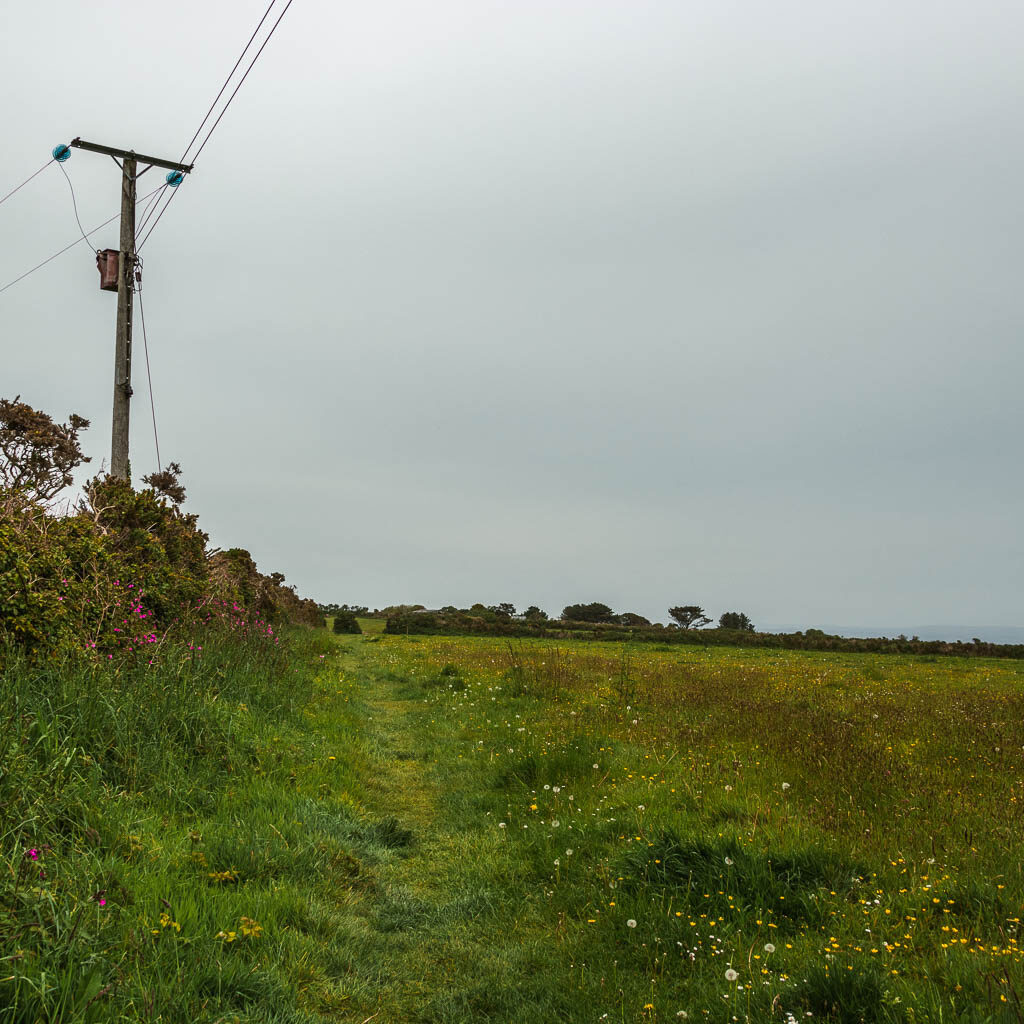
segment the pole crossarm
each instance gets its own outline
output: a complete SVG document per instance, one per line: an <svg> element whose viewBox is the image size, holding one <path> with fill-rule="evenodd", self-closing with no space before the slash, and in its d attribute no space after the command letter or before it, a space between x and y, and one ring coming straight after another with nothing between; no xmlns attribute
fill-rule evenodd
<svg viewBox="0 0 1024 1024"><path fill-rule="evenodd" d="M194 165L175 162L145 155L129 150L124 150L88 142L76 137L69 143L73 147L122 159L130 159L154 166L190 173Z"/></svg>

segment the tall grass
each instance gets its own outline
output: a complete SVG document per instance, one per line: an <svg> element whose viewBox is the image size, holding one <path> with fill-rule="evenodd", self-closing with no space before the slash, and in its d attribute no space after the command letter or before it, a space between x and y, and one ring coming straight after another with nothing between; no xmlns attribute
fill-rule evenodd
<svg viewBox="0 0 1024 1024"><path fill-rule="evenodd" d="M252 967L256 958L237 957L216 972L209 964L225 945L215 934L225 928L236 933L229 944L256 948L263 926L237 924L243 909L198 933L185 928L208 915L213 891L235 889L242 863L232 863L230 850L207 852L198 823L222 816L226 795L252 795L252 781L266 775L266 729L295 729L312 696L314 674L326 648L323 636L299 629L283 644L211 627L199 630L176 653L169 650L153 665L140 658L116 666L76 659L34 664L8 651L0 681L0 953L0 1020L7 1022L81 1022L122 1019L216 1019L216 1008L269 997L274 980ZM192 850L180 849L186 823L192 825ZM180 1016L166 1015L168 1006L181 1008Z"/></svg>

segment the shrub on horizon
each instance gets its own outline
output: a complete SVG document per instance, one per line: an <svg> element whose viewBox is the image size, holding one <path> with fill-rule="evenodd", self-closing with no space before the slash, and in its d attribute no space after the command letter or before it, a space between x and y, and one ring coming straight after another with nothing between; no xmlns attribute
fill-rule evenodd
<svg viewBox="0 0 1024 1024"><path fill-rule="evenodd" d="M362 630L353 611L345 610L340 610L335 613L332 629L334 634L361 634Z"/></svg>
<svg viewBox="0 0 1024 1024"><path fill-rule="evenodd" d="M587 604L576 604L567 606L563 609L561 618L568 621L594 623L614 623L616 618L610 607L600 602L594 602Z"/></svg>

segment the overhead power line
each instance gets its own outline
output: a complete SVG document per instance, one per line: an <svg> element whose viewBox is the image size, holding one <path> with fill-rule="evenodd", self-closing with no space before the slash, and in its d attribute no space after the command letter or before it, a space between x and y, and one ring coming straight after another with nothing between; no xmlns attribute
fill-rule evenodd
<svg viewBox="0 0 1024 1024"><path fill-rule="evenodd" d="M279 15L209 130L190 161L194 165L215 130L285 15L295 0L288 0ZM277 0L272 0L258 25L210 108L182 157L182 163L195 142L212 113L217 103L256 37L260 29ZM176 188L156 214L152 224L138 246L138 250L142 249L173 200ZM149 216L156 210L155 205Z"/></svg>
<svg viewBox="0 0 1024 1024"><path fill-rule="evenodd" d="M60 250L7 284L0 288L1 293L12 287L66 252L84 240L81 236ZM94 233L118 219L119 212L91 230L90 234ZM160 186L156 189L142 198L146 199L164 186Z"/></svg>
<svg viewBox="0 0 1024 1024"><path fill-rule="evenodd" d="M214 99L206 115L185 150L179 162L184 163L189 151L209 119L217 103L220 99L256 37L260 29L269 15L277 0L270 0L269 4L238 59L226 78L217 95Z"/></svg>
<svg viewBox="0 0 1024 1024"><path fill-rule="evenodd" d="M294 1L288 0L284 8L272 27L266 38L262 44L226 103L192 159L193 163L196 161L223 117L231 103L266 46L269 42L281 21Z"/></svg>
<svg viewBox="0 0 1024 1024"><path fill-rule="evenodd" d="M0 199L0 204L4 203L48 167L55 160L51 157L46 163L21 183L1 198Z"/></svg>
<svg viewBox="0 0 1024 1024"><path fill-rule="evenodd" d="M178 163L184 163L189 151L207 123L215 108L260 30L278 0L271 0L267 8L214 99L195 133L183 152ZM157 198L144 210L136 231L136 240L142 234L161 201Z"/></svg>

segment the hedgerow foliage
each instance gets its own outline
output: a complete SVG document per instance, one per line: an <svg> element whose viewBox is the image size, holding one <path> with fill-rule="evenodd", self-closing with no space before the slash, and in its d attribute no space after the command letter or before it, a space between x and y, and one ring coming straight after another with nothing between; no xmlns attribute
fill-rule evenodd
<svg viewBox="0 0 1024 1024"><path fill-rule="evenodd" d="M249 615L266 623L293 622L323 626L323 619L314 602L300 599L279 574L261 575L248 553L237 548L225 553L208 552L208 535L198 526L198 517L180 508L185 496L177 463L145 479L148 486L137 490L122 479L100 474L87 483L77 504L56 511L51 502L85 460L77 436L89 423L75 414L62 426L45 414L17 400L0 400L0 649L17 650L35 660L73 653L94 657L149 649L179 621L208 618L213 607Z"/></svg>

